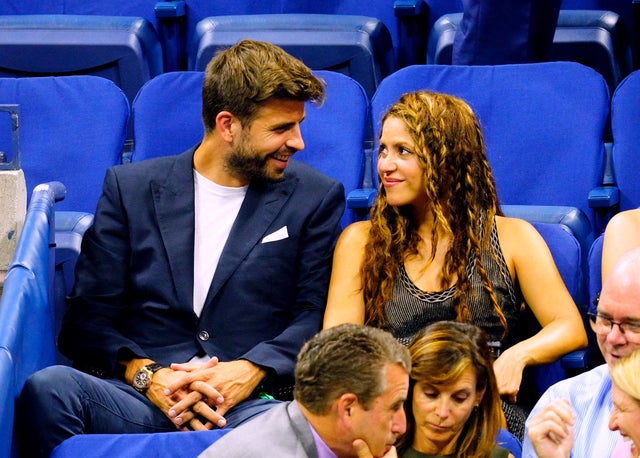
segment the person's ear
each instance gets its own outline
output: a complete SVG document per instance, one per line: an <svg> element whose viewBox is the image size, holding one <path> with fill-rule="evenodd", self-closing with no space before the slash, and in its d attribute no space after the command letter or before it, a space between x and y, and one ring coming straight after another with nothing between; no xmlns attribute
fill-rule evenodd
<svg viewBox="0 0 640 458"><path fill-rule="evenodd" d="M222 111L217 114L215 121L215 128L223 140L227 142L232 142L237 128L237 121L233 114L228 111Z"/></svg>
<svg viewBox="0 0 640 458"><path fill-rule="evenodd" d="M337 403L337 409L339 417L346 421L350 421L355 414L357 409L359 408L359 404L357 396L353 393L344 393L338 398Z"/></svg>

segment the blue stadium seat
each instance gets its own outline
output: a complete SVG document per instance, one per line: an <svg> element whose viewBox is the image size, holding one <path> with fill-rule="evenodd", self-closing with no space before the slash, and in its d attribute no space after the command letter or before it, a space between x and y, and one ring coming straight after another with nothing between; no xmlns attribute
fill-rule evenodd
<svg viewBox="0 0 640 458"><path fill-rule="evenodd" d="M380 129L379 122L385 110L405 92L424 89L453 94L467 101L478 116L485 138L488 158L492 168L501 204L514 205L536 205L576 207L588 217L594 234L602 231L596 212L589 206L588 193L602 184L604 153L603 135L608 115L609 90L602 76L588 67L572 62L553 62L549 63L488 66L421 65L406 67L384 79L371 102L375 136ZM582 230L576 227L573 235L580 236ZM581 241L585 248L590 243Z"/></svg>
<svg viewBox="0 0 640 458"><path fill-rule="evenodd" d="M594 241L588 255L588 264L589 268L588 273L588 285L589 297L590 311L595 311L595 307L593 304L602 286L602 251L604 238L604 234L600 234Z"/></svg>
<svg viewBox="0 0 640 458"><path fill-rule="evenodd" d="M638 127L640 122L640 70L636 70L621 82L614 92L611 102L611 120L613 139L613 170L616 185L619 190L619 207L621 211L635 208L640 206L640 181L637 174L640 169L640 131Z"/></svg>
<svg viewBox="0 0 640 458"><path fill-rule="evenodd" d="M534 221L530 221L536 229L542 236L550 250L557 268L568 290L579 309L585 325L587 324L586 286L587 280L584 267L586 263L583 259L584 253L579 241L575 237L570 228L564 225L555 223L542 223ZM547 388L564 376L563 370L580 371L588 367L590 354L587 350L577 350L564 356L554 370L538 371L539 378L538 383L540 396ZM554 375L559 378L554 380Z"/></svg>
<svg viewBox="0 0 640 458"><path fill-rule="evenodd" d="M594 302L601 289L602 283L602 271L601 266L604 235L600 234L594 241L588 255L588 280L589 312L595 312L595 306ZM589 339L590 359L590 366L592 367L604 363L604 359L599 349L595 334L589 326L587 334Z"/></svg>
<svg viewBox="0 0 640 458"><path fill-rule="evenodd" d="M417 56L414 47L426 41L426 14L428 9L425 0L378 0L367 2L360 0L324 0L320 2L313 0L246 0L227 2L214 2L210 0L187 0L188 8L186 14L186 29L188 38L192 37L198 22L205 18L212 16L240 15L295 14L316 14L338 16L342 15L365 16L376 18L382 22L389 31L396 57L399 61L404 61L404 55L413 64ZM418 56L423 64L424 53ZM416 37L424 37L422 40Z"/></svg>
<svg viewBox="0 0 640 458"><path fill-rule="evenodd" d="M201 90L205 72L191 71L171 72L160 75L144 85L139 92L133 102L131 119L133 131L134 147L131 160L135 162L155 157L176 154L180 153L200 142L204 133L202 121L202 107Z"/></svg>
<svg viewBox="0 0 640 458"><path fill-rule="evenodd" d="M324 104L319 108L312 104L307 104L305 121L300 125L306 149L296 154L296 159L309 164L326 174L342 182L347 193L362 187L365 173L371 183L370 169L365 170L364 143L368 112L368 101L363 89L355 80L339 73L327 71L314 72L327 83L327 96ZM201 89L204 72L170 72L157 77L142 88L133 104L132 116L135 147L131 161L138 161L162 155L177 154L196 144L203 138L203 128L201 118ZM357 219L355 212L360 209L348 208L341 222L345 225Z"/></svg>
<svg viewBox="0 0 640 458"><path fill-rule="evenodd" d="M159 39L152 24L144 18L132 17L56 14L50 15L0 15L0 77L51 76L63 76L85 74L100 76L111 80L123 89L130 102L144 82L162 72L162 51Z"/></svg>
<svg viewBox="0 0 640 458"><path fill-rule="evenodd" d="M496 442L500 446L510 451L514 458L521 458L522 454L522 445L519 439L514 435L506 429L500 428Z"/></svg>
<svg viewBox="0 0 640 458"><path fill-rule="evenodd" d="M12 356L7 348L0 347L0 380L2 380L2 384L0 384L0 414L4 420L0 424L0 458L9 458L11 453L13 430L13 420L15 417L15 370Z"/></svg>
<svg viewBox="0 0 640 458"><path fill-rule="evenodd" d="M553 44L550 50L549 60L565 60L579 62L597 70L604 76L612 93L621 80L631 72L633 67L631 41L629 28L620 15L612 11L604 10L561 10L559 16Z"/></svg>
<svg viewBox="0 0 640 458"><path fill-rule="evenodd" d="M58 446L51 454L51 458L75 458L83 456L94 458L127 458L135 456L152 456L156 458L172 458L177 455L185 457L196 457L205 449L218 439L228 433L232 429L215 429L208 431L202 431L136 434L84 434L71 437Z"/></svg>
<svg viewBox="0 0 640 458"><path fill-rule="evenodd" d="M560 10L554 40L549 53L548 61L569 61L578 62L593 68L603 75L612 92L617 85L632 69L631 41L627 27L618 14L611 11L591 10ZM433 24L428 41L426 62L433 64L451 64L454 38L463 13L444 14Z"/></svg>
<svg viewBox="0 0 640 458"><path fill-rule="evenodd" d="M174 71L186 68L186 57L184 53L186 6L185 0L129 0L125 2L121 0L100 0L96 1L80 0L3 0L0 4L0 15L49 15L54 14L63 15L120 16L142 18L146 19L157 31L162 48L162 63L165 71ZM184 62L184 68L179 66Z"/></svg>
<svg viewBox="0 0 640 458"><path fill-rule="evenodd" d="M26 179L28 196L37 184L55 180L63 182L67 188L67 198L58 206L58 210L94 212L101 189L106 168L121 162L121 153L126 135L129 112L129 105L122 91L112 82L101 77L83 75L82 76L50 77L0 78L0 103L10 103L19 104L21 162ZM8 151L11 140L4 128L0 133L0 150Z"/></svg>
<svg viewBox="0 0 640 458"><path fill-rule="evenodd" d="M37 186L32 193L22 232L19 239L13 259L5 278L0 305L0 369L3 388L0 392L0 412L2 419L0 430L0 458L11 456L14 410L14 402L28 376L38 370L56 362L56 352L54 336L53 301L54 244L55 202L65 198L65 187L57 181Z"/></svg>
<svg viewBox="0 0 640 458"><path fill-rule="evenodd" d="M54 316L54 328L56 336L60 329L63 315L66 310L66 299L75 281L74 269L81 249L81 244L84 233L93 223L93 214L88 212L56 211L55 224L55 255L53 304ZM70 360L57 351L57 363L62 364L70 364Z"/></svg>
<svg viewBox="0 0 640 458"><path fill-rule="evenodd" d="M364 16L315 14L254 14L248 15L213 16L202 19L197 25L189 50L189 70L203 71L217 50L228 47L245 37L274 43L300 59L311 68L315 70L328 70L344 73L359 82L370 98L382 79L395 70L393 46L391 36L386 26L376 18Z"/></svg>

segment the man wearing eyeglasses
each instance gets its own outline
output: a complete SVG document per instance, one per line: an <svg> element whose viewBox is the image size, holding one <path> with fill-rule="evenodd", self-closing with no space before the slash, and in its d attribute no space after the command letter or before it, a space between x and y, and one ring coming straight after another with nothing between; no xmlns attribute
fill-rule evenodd
<svg viewBox="0 0 640 458"><path fill-rule="evenodd" d="M580 375L562 381L550 387L542 396L527 419L527 429L523 446L523 457L537 457L528 429L532 427L533 440L538 444L545 442L552 454L543 456L568 457L570 452L572 457L608 457L622 438L618 432L609 430L608 423L612 409L610 367L619 359L640 347L640 247L623 255L606 277L594 313L590 315L591 328L595 332L598 345L606 363ZM566 405L561 399L569 401L573 415L566 415ZM562 434L554 433L554 425L561 425Z"/></svg>

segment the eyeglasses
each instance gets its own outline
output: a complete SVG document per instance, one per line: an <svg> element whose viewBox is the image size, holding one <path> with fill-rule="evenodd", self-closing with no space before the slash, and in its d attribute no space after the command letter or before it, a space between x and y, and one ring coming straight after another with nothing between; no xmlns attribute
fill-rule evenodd
<svg viewBox="0 0 640 458"><path fill-rule="evenodd" d="M610 333L614 325L617 325L621 333L627 337L640 339L640 323L617 322L609 318L598 313L588 313L589 318L594 332L601 335Z"/></svg>

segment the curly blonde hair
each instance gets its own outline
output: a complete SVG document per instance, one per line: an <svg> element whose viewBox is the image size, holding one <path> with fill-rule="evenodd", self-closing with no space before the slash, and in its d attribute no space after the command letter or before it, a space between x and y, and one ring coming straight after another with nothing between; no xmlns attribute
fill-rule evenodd
<svg viewBox="0 0 640 458"><path fill-rule="evenodd" d="M404 94L384 115L382 122L392 117L402 120L406 124L415 146L414 154L423 170L426 185L424 190L434 222L431 259L435 258L435 248L438 243L438 230L450 235L452 239L442 271L442 289L447 288L454 277L458 277L453 301L458 321L471 321L466 299L472 291L466 267L470 259L475 258L475 267L506 333L507 323L481 259L482 251L489 252L490 235L495 215L501 215L494 179L486 155L482 132L478 121L469 105L459 98L449 95L425 91ZM367 260L362 266L363 292L366 324L385 327L384 304L391 299L394 282L406 257L418 253L420 240L412 206L392 206L387 203L385 188L381 185L371 213L371 226L366 246Z"/></svg>

